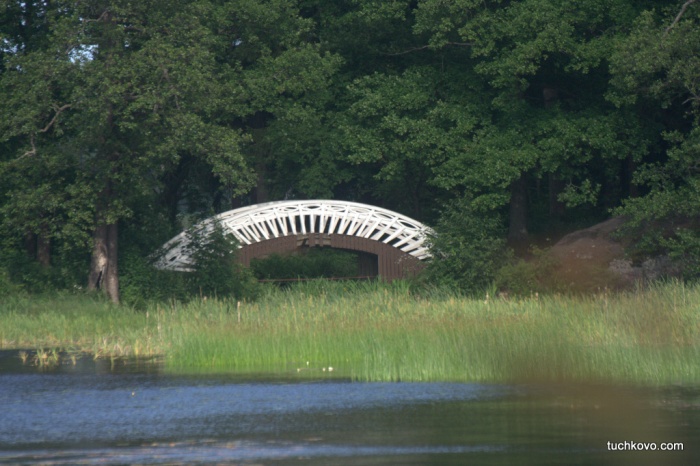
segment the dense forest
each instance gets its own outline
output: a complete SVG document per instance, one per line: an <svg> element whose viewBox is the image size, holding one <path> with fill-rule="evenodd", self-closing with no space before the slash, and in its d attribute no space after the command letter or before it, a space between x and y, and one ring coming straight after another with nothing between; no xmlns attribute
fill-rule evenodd
<svg viewBox="0 0 700 466"><path fill-rule="evenodd" d="M473 279L488 280L504 248L529 244L535 237L569 231L618 215L627 218L624 234L642 255L667 254L682 260L684 278L700 274L700 1L641 0L163 0L158 2L55 0L33 1L2 0L0 8L0 279L33 289L99 287L117 302L120 289L146 275L147 258L169 238L203 217L241 206L273 200L331 198L384 206L436 227L445 256L439 272L470 288Z"/></svg>

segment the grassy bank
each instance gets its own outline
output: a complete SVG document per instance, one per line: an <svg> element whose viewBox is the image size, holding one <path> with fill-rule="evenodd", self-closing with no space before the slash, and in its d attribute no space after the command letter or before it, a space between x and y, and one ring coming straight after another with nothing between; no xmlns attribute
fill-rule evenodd
<svg viewBox="0 0 700 466"><path fill-rule="evenodd" d="M391 287L378 284L311 284L287 292L271 291L254 304L212 299L188 303L152 305L145 312L114 306L89 297L11 298L0 305L0 345L4 348L62 348L104 356L133 356L164 355L167 369L176 372L247 372L266 371L314 374L333 369L334 373L363 380L435 380L490 381L567 379L651 383L698 383L700 374L700 287L671 283L636 292L579 297L552 296L523 299L469 299L444 293L414 297L403 284Z"/></svg>

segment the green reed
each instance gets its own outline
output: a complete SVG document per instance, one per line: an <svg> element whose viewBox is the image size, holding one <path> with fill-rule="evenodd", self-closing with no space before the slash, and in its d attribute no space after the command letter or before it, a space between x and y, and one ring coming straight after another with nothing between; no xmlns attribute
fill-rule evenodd
<svg viewBox="0 0 700 466"><path fill-rule="evenodd" d="M163 353L163 340L158 338L158 323L146 313L138 312L126 307L116 306L92 295L59 294L48 296L8 296L0 305L0 348L11 349L59 349L75 352L84 352L96 357L127 356L153 356Z"/></svg>
<svg viewBox="0 0 700 466"><path fill-rule="evenodd" d="M29 300L11 305L0 305L0 344L4 347L72 347L100 355L164 355L167 370L174 372L272 372L316 376L329 374L363 380L453 380L457 381L570 380L635 382L652 384L700 382L700 291L700 287L674 282L618 294L604 292L586 296L553 296L504 299L463 297L445 290L413 294L406 283L331 283L311 282L282 291L272 287L255 303L240 303L233 300L206 298L188 303L153 304L145 311L135 311L82 297L53 301Z"/></svg>

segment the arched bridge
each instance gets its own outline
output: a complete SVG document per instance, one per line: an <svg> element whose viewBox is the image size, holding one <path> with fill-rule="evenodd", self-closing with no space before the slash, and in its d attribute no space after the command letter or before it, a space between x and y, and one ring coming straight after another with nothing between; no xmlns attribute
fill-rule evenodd
<svg viewBox="0 0 700 466"><path fill-rule="evenodd" d="M430 257L425 241L429 228L413 219L389 210L359 203L331 200L296 200L264 203L232 210L213 217L240 242L239 260L247 266L252 258L262 258L274 253L291 252L303 247L322 246L356 251L376 256L376 273L388 280L412 275L421 268L420 261ZM186 231L168 241L164 246L165 253L156 266L163 269L189 271L192 265L188 250L188 236ZM194 228L203 228L205 233L215 224L209 218Z"/></svg>

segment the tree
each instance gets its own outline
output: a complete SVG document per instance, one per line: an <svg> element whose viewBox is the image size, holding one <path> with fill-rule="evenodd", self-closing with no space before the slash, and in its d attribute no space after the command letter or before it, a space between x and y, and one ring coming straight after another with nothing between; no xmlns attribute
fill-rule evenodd
<svg viewBox="0 0 700 466"><path fill-rule="evenodd" d="M591 205L599 212L618 203L624 191L620 181L630 179L629 169L647 153L648 139L635 112L621 111L604 98L609 88L609 55L621 31L630 26L640 7L629 0L589 2L582 6L556 0L525 0L514 2L458 0L385 3L367 0L343 3L312 2L322 24L320 32L324 44L344 57L332 117L318 118L334 144L325 159L335 161L335 166L351 167L347 179L363 187L367 202L377 202L422 218L431 218L430 206L455 197L469 197L477 210L510 210L509 237L517 242L525 239L534 214L528 210L535 203L545 204L550 218L559 219L566 208ZM341 32L341 24L351 32Z"/></svg>
<svg viewBox="0 0 700 466"><path fill-rule="evenodd" d="M639 160L648 150L635 114L630 112L623 114L605 99L608 86L608 58L620 32L630 25L639 10L635 1L595 1L575 4L556 0L525 0L514 2L464 0L449 2L427 0L418 4L414 31L430 35L428 47L439 49L458 43L468 48L473 68L488 84L491 101L482 129L475 134L468 149L449 164L451 183L477 192L473 202L481 203L480 195L485 195L483 204L492 208L504 199L510 203L509 237L516 242L526 239L528 213L525 209L533 203L528 198L541 179L545 179L550 216L560 216L559 202L565 202L572 207L583 202L600 203L599 192L615 191L618 181L625 159Z"/></svg>
<svg viewBox="0 0 700 466"><path fill-rule="evenodd" d="M226 5L226 20L224 30L230 31L229 40L241 42L231 57L240 60L242 67L240 78L240 95L244 96L249 109L247 114L240 116L240 123L254 138L244 149L248 162L256 171L258 179L253 201L258 202L300 195L328 197L329 180L335 178L335 171L326 167L329 160L323 148L323 141L328 140L327 125L317 123L325 117L325 107L332 97L328 89L341 61L339 56L320 46L316 22L303 12L298 2L278 0L268 4L255 1L231 2ZM321 171L321 177L312 174Z"/></svg>
<svg viewBox="0 0 700 466"><path fill-rule="evenodd" d="M43 224L49 225L48 235L62 243L90 247L92 259L87 287L104 289L114 301L118 300L118 254L120 230L157 235L174 228L178 213L194 211L198 216L230 207L258 181L258 192L263 192L267 165L278 166L285 153L273 154L260 148L270 144L266 136L271 122L284 131L297 121L296 115L312 109L337 66L339 58L321 50L314 33L314 21L301 15L298 3L289 0L224 2L201 0L170 0L153 5L128 2L9 2L5 13L15 20L5 32L13 39L5 43L0 88L4 101L0 126L0 142L9 155L1 161L0 174L7 180L8 191L0 206L7 215L0 226L17 238L27 231L44 234ZM171 224L147 233L133 226L145 216L158 217L162 211ZM20 44L28 15L42 19L30 47Z"/></svg>
<svg viewBox="0 0 700 466"><path fill-rule="evenodd" d="M618 47L613 58L613 82L615 86L610 98L622 108L631 108L646 115L657 128L653 157L640 167L634 180L649 191L643 196L627 200L617 212L628 217L628 233L638 238L638 249L645 254L667 253L679 261L686 277L700 277L700 237L698 233L700 210L700 89L700 5L691 0L678 5L644 12L637 20L629 36Z"/></svg>
<svg viewBox="0 0 700 466"><path fill-rule="evenodd" d="M433 257L427 266L427 278L434 283L445 285L470 293L481 291L495 281L498 270L507 263L510 258L503 239L501 218L495 215L488 216L473 209L473 203L468 199L457 199L444 210L436 228L436 235L430 239Z"/></svg>
<svg viewBox="0 0 700 466"><path fill-rule="evenodd" d="M349 88L353 102L348 109L343 121L344 141L348 159L352 164L371 166L376 186L372 193L379 199L391 202L394 207L420 218L426 218L426 207L434 207L437 200L446 195L446 189L454 187L445 182L446 167L468 149L473 136L482 126L486 113L479 91L479 81L470 81L470 71L456 67L443 71L430 66L411 66L400 74L378 73L358 79Z"/></svg>
<svg viewBox="0 0 700 466"><path fill-rule="evenodd" d="M130 217L134 200L158 190L160 181L184 152L205 160L216 175L244 191L250 180L239 148L241 141L240 132L220 124L213 118L222 103L219 66L209 48L215 33L204 25L212 10L208 3L174 0L151 5L127 2L102 2L54 4L55 10L49 17L49 39L45 48L38 50L15 50L7 59L0 84L3 96L10 96L3 117L3 140L15 139L24 141L15 158L5 163L16 165L19 159L33 157L33 164L50 165L62 160L73 169L73 178L60 187L74 198L74 210L59 222L82 233L90 225L92 257L87 287L103 289L113 301L118 302L118 223ZM22 207L11 200L5 210L17 210Z"/></svg>
<svg viewBox="0 0 700 466"><path fill-rule="evenodd" d="M212 219L187 231L188 241L188 252L193 260L193 271L189 281L195 292L201 295L222 297L231 296L238 299L249 298L255 294L255 287L257 283L249 269L244 269L237 259L239 244L234 235L226 232L224 228L218 220Z"/></svg>

